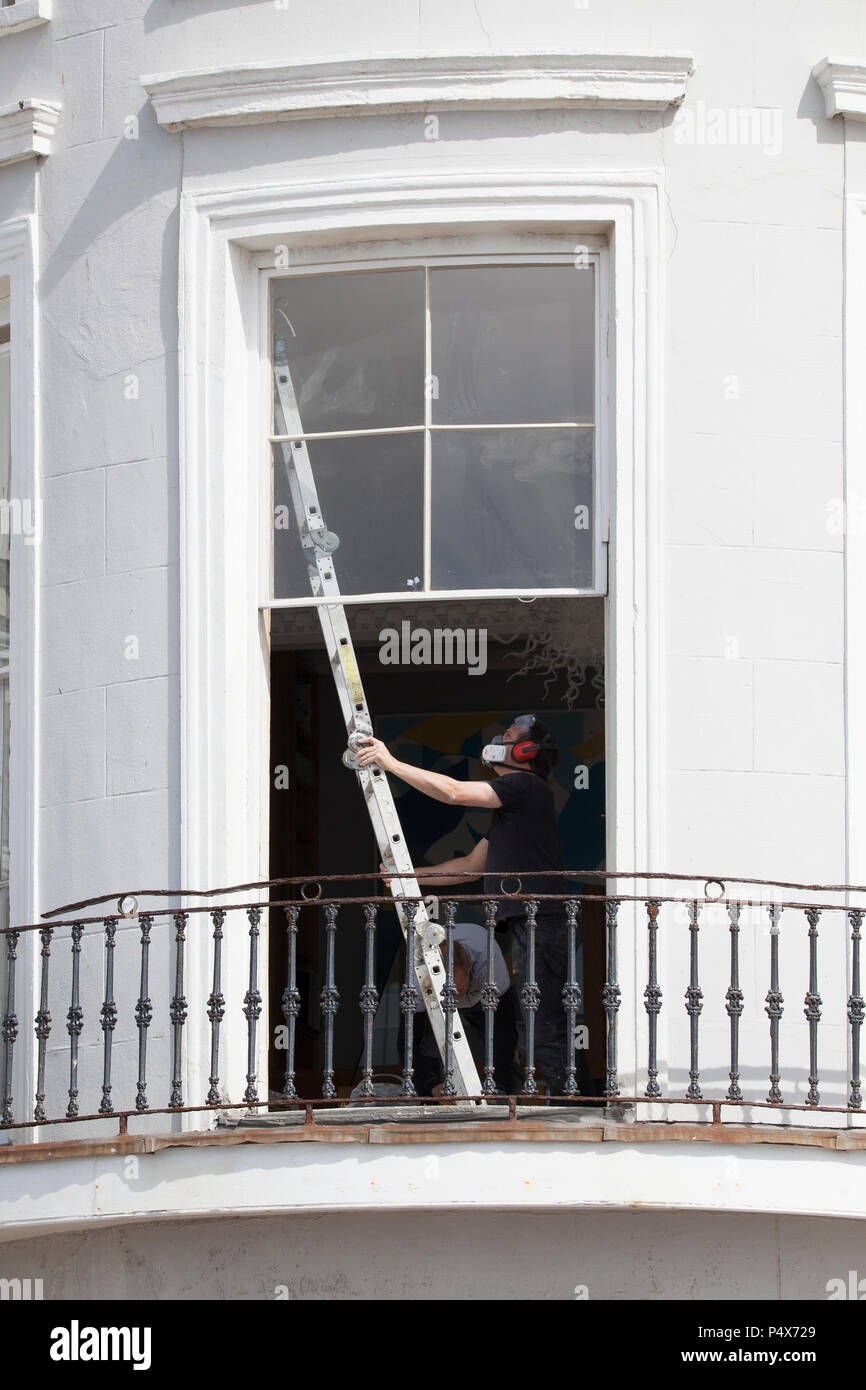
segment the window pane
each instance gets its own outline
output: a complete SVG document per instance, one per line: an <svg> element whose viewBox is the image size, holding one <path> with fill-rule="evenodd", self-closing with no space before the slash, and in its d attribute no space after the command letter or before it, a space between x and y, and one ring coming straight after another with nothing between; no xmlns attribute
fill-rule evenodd
<svg viewBox="0 0 866 1390"><path fill-rule="evenodd" d="M416 434L313 441L307 446L325 525L341 539L334 556L335 572L343 594L390 592L421 588L423 580L423 433ZM292 446L274 445L275 552L274 556L275 598L310 596L311 590L290 497L284 452Z"/></svg>
<svg viewBox="0 0 866 1390"><path fill-rule="evenodd" d="M593 430L525 430L458 431L434 434L432 454L432 585L434 589L496 588L591 587L593 580Z"/></svg>
<svg viewBox="0 0 866 1390"><path fill-rule="evenodd" d="M580 421L594 422L594 298L592 269L561 266L434 268L431 272L432 370L435 377L432 422L442 424Z"/></svg>
<svg viewBox="0 0 866 1390"><path fill-rule="evenodd" d="M287 360L300 415L300 425L292 423L284 430L280 412L276 416L275 433L312 433L420 425L424 422L424 270L287 277L272 281L272 321L275 364Z"/></svg>

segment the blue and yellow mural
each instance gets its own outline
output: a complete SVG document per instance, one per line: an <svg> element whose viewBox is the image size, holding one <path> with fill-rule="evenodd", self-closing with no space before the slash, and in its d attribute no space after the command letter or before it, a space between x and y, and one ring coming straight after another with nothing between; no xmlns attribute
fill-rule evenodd
<svg viewBox="0 0 866 1390"><path fill-rule="evenodd" d="M594 708L582 710L535 710L558 744L560 757L551 779L558 812L558 823L566 867L577 871L604 868L605 843L604 794L604 710ZM480 763L481 748L521 710L381 717L378 722L377 733L400 760L464 780L485 780L492 775ZM488 833L491 813L482 809L455 807L437 802L392 778L392 785L406 839L416 865L436 864L468 850Z"/></svg>

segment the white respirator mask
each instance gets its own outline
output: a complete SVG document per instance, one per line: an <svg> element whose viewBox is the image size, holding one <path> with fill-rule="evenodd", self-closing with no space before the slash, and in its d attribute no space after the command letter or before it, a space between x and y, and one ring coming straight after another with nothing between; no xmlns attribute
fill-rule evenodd
<svg viewBox="0 0 866 1390"><path fill-rule="evenodd" d="M503 736L499 735L494 738L492 742L484 746L481 753L481 762L486 767L492 767L507 760L508 747L505 743Z"/></svg>

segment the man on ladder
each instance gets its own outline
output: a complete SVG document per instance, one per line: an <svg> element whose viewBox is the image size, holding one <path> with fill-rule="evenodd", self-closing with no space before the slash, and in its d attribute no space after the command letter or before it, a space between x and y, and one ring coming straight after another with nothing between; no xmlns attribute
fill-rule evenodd
<svg viewBox="0 0 866 1390"><path fill-rule="evenodd" d="M467 855L430 868L415 869L416 878L428 886L450 886L484 876L485 892L499 893L502 879L532 872L534 876L522 885L524 894L561 894L563 862L549 775L558 760L557 746L534 715L520 715L482 751L482 763L494 771L496 780L482 782L458 781L446 775L414 767L395 758L381 741L371 738L359 746L357 762L363 768L375 765L439 802L493 810L491 830ZM551 1095L563 1096L567 1061L568 1033L562 995L567 976L567 937L562 903L540 902L536 922L536 982L541 992L536 1017L535 1059ZM497 921L511 930L511 952L518 998L526 977L526 905L517 897L498 904ZM585 1057L581 1050L575 1055L579 1090L584 1095L596 1093Z"/></svg>

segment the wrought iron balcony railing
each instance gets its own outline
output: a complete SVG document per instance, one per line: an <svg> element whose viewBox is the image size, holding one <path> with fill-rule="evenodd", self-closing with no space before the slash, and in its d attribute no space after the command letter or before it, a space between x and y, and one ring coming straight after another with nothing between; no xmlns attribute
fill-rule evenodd
<svg viewBox="0 0 866 1390"><path fill-rule="evenodd" d="M747 1110L752 1122L789 1120L789 1112L824 1112L835 1125L861 1109L860 1040L865 1011L859 975L863 908L849 904L866 889L736 880L738 889L772 890L771 900L731 896L722 882L684 876L569 872L561 875L563 893L531 895L522 880L502 880L497 895L447 893L438 901L444 949L446 1047L439 1093L420 1097L415 1084L414 1017L419 994L412 964L415 905L408 901L409 938L399 995L403 1024L399 1104L455 1105L451 1044L461 1021L454 967L454 927L464 909L476 913L487 943L487 980L479 1001L483 1016L479 1103L537 1104L541 1096L535 1023L541 997L536 950L539 917L558 913L565 961L559 994L565 1042L561 1092L544 1098L577 1106L610 1102L688 1107L685 1113L719 1122L725 1108ZM21 1132L44 1126L113 1120L124 1134L133 1117L229 1110L255 1113L380 1104L373 1031L381 1000L377 980L377 934L391 895L327 896L334 878L269 880L212 892L149 892L77 903L0 934L0 967L5 959L1 1128ZM493 967L503 905L519 905L525 940L525 974L516 986L523 1033L517 1083L504 1098L496 1083L497 1010L502 1002ZM38 998L30 1044L32 1094L15 1094L16 1052L25 1040L16 993L28 946L32 952L28 989ZM598 1094L580 1090L578 1031L594 1008L600 1021ZM298 1076L298 1033L301 1010L318 1017L315 1086ZM317 999L299 988L299 932L314 921L318 953ZM359 1054L355 1075L338 1077L334 1051L337 1016L349 1014ZM262 1075L271 1041L277 1006L286 1052L279 1088ZM337 992L338 963L350 943L356 965L357 995L351 1003ZM580 948L592 932L600 972L594 985L579 968ZM601 891L637 880L681 890L679 896ZM90 1027L89 1064L88 1105L81 1095L82 1033ZM281 954L263 958L262 934L282 932ZM126 1066L122 1096L111 1071L120 1049ZM685 985L683 1003L668 1004L666 996L674 979ZM793 990L802 998L802 1023L787 1007ZM268 987L273 1016L262 1021ZM108 903L112 912L76 916ZM233 1038L228 1064L223 1055L229 1029ZM148 1044L160 1038L156 1063ZM272 979L279 958L283 978Z"/></svg>

